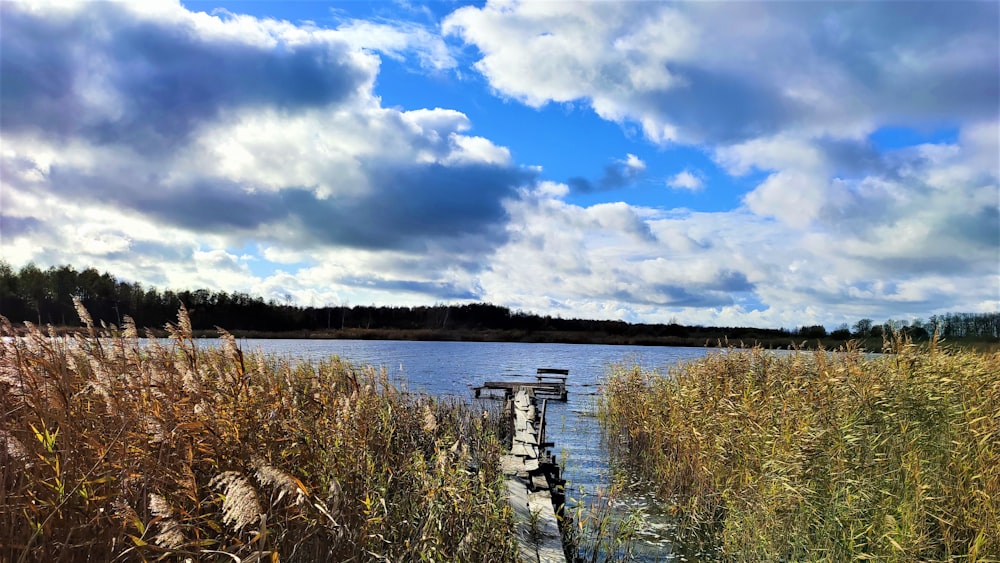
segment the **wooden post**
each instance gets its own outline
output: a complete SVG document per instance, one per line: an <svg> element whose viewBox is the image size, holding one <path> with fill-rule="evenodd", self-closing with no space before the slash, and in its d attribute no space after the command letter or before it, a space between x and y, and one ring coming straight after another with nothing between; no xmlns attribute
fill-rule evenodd
<svg viewBox="0 0 1000 563"><path fill-rule="evenodd" d="M541 413L539 434L538 441L540 447L544 449L545 439L546 419L546 415L547 405L548 399L542 399L542 408Z"/></svg>

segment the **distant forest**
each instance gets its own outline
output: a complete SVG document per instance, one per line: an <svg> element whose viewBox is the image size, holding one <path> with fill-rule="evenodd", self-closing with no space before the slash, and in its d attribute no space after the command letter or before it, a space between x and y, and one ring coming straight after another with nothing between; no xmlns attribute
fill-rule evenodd
<svg viewBox="0 0 1000 563"><path fill-rule="evenodd" d="M212 330L220 326L232 332L279 336L283 333L308 333L332 338L343 337L406 338L401 333L385 331L421 331L421 339L463 338L474 333L501 332L490 339L506 340L513 339L533 340L529 334L550 332L565 335L554 340L629 343L704 343L708 339L783 342L808 339L845 340L852 338L878 338L889 328L906 331L916 340L926 339L936 328L945 339L1000 339L1000 313L952 313L905 321L888 320L880 324L866 318L829 332L822 325L791 328L707 327L672 324L635 324L618 321L567 319L526 313L487 303L409 307L365 306L300 307L243 293L214 292L204 289L176 291L160 290L118 280L113 275L90 268L79 271L70 266L53 267L43 270L31 263L16 271L7 263L0 260L0 313L14 323L29 322L59 326L75 326L79 324L72 297L79 297L96 322L119 326L126 317L131 317L139 328L160 328L173 321L182 302L187 307L195 330ZM601 336L595 339L581 336L586 333ZM364 332L383 333L365 336Z"/></svg>

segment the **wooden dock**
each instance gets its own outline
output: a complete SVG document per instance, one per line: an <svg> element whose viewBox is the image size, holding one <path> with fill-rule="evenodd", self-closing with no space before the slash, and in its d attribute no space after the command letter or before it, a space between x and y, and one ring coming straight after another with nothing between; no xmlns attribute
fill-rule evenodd
<svg viewBox="0 0 1000 563"><path fill-rule="evenodd" d="M566 382L569 370L552 368L538 368L534 382L516 381L487 381L480 386L474 388L475 398L480 398L484 392L489 393L502 390L504 398L508 398L513 395L517 388L531 388L536 396L563 401L567 401L567 393Z"/></svg>
<svg viewBox="0 0 1000 563"><path fill-rule="evenodd" d="M569 371L541 368L536 382L488 382L475 390L478 398L483 391L503 390L504 394L505 412L509 417L511 428L511 451L500 459L510 505L514 513L519 559L523 563L566 563L561 534L556 513L561 510L564 495L559 466L548 448L553 445L545 440L545 414L549 398L566 401L565 381Z"/></svg>

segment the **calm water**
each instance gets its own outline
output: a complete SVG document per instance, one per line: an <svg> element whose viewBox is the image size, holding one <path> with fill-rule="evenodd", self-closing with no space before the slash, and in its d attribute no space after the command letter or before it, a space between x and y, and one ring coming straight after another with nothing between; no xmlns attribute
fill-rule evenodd
<svg viewBox="0 0 1000 563"><path fill-rule="evenodd" d="M592 503L612 480L601 441L600 431L594 416L594 398L611 364L639 365L648 369L665 369L679 362L705 356L706 348L650 347L599 345L335 340L270 340L244 339L239 342L245 351L260 351L294 359L315 360L335 355L356 364L369 364L385 368L391 378L409 390L437 395L451 395L472 401L471 388L489 380L514 380L521 376L533 378L537 367L569 368L567 403L549 402L547 414L547 437L556 444L553 451L566 463L564 476L569 482L569 497ZM613 510L632 513L642 519L642 531L635 552L644 560L674 559L667 537L668 522L658 515L657 504L645 495L633 493L616 500Z"/></svg>

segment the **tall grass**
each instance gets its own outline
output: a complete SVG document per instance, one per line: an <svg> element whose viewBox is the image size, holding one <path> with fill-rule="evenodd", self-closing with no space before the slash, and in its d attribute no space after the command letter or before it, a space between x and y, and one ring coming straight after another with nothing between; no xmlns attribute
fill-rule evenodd
<svg viewBox="0 0 1000 563"><path fill-rule="evenodd" d="M141 343L131 322L121 330L96 328L81 307L88 334L68 338L54 337L30 325L25 336L15 337L12 325L0 318L0 561L151 560L333 561L512 560L514 556L509 512L498 472L498 421L459 403L403 394L378 370L353 366L334 358L314 365L241 352L233 338L222 331L223 346L214 350L197 347L183 308L169 340Z"/></svg>
<svg viewBox="0 0 1000 563"><path fill-rule="evenodd" d="M682 541L704 542L727 558L746 560L834 560L876 559L891 561L937 560L1000 561L1000 355L941 349L935 342L921 348L896 338L891 355L869 357L856 350L779 355L757 349L714 354L659 374L622 366L610 373L599 409L612 454L629 470L653 481L679 518Z"/></svg>

